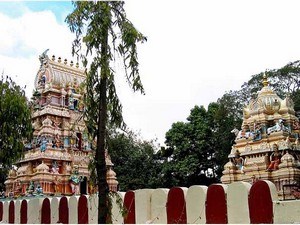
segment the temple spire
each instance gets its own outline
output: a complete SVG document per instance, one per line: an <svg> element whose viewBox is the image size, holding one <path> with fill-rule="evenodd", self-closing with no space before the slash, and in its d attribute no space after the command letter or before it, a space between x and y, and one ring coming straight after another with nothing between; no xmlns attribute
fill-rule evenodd
<svg viewBox="0 0 300 225"><path fill-rule="evenodd" d="M263 77L263 81L262 82L264 87L267 87L269 83L267 77L266 72L264 72Z"/></svg>

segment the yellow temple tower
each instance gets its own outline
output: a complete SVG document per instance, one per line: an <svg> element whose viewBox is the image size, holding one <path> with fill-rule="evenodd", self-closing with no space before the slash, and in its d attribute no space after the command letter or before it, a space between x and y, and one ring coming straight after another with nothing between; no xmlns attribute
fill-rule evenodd
<svg viewBox="0 0 300 225"><path fill-rule="evenodd" d="M253 183L259 179L270 180L276 185L280 199L294 199L293 192L297 191L300 184L300 164L299 123L299 119L295 116L294 103L288 95L285 99L282 99L269 87L266 75L263 75L263 88L259 91L256 99L251 99L249 103L243 110L243 122L240 130L236 129L232 131L236 136L235 143L232 147L231 153L228 155L229 161L225 164L223 174L221 178L222 183L227 184L237 181L243 181Z"/></svg>
<svg viewBox="0 0 300 225"><path fill-rule="evenodd" d="M83 70L79 68L78 64L74 65L72 61L68 64L67 60L62 61L60 57L56 61L54 55L50 60L46 50L39 58L41 64L35 79L35 90L33 97L32 123L34 130L32 143L26 143L26 150L23 158L14 164L17 168L11 170L5 183L7 195L27 195L36 192L37 187L42 188L44 194L48 195L61 194L65 195L76 194L87 194L93 192L94 189L89 185L90 173L88 169L88 165L94 154L91 148L91 141L88 137L87 131L83 117L83 112L84 108L83 99L84 90L82 84L85 80L85 74ZM106 151L107 179L110 190L116 191L118 183L116 179L116 174L112 169L113 165L107 152Z"/></svg>

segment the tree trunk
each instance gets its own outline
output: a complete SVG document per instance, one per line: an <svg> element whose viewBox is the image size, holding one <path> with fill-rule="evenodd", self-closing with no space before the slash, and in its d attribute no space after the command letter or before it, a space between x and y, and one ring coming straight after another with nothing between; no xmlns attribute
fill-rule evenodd
<svg viewBox="0 0 300 225"><path fill-rule="evenodd" d="M108 56L108 27L107 29L101 43L101 56L100 89L100 97L98 111L99 109L98 127L97 142L96 155L95 153L96 161L97 180L98 190L98 224L105 224L109 213L108 206L108 191L109 191L106 179L106 173L105 150L105 136L106 132L107 110L107 98L106 94L107 90L107 78L108 74L107 73L109 65Z"/></svg>
<svg viewBox="0 0 300 225"><path fill-rule="evenodd" d="M101 85L100 83L101 95L104 97L100 97L99 111L100 111L98 122L98 130L97 141L96 156L95 154L96 160L97 179L98 189L98 224L105 224L108 212L107 205L107 199L108 187L106 179L106 173L105 150L105 144L106 122L106 115L107 111L106 102L106 82L107 78L101 78Z"/></svg>

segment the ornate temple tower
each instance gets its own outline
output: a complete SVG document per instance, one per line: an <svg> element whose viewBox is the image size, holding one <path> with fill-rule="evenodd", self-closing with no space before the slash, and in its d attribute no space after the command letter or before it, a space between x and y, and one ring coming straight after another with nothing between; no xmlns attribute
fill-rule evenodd
<svg viewBox="0 0 300 225"><path fill-rule="evenodd" d="M300 182L300 163L299 124L299 120L295 115L294 104L288 95L283 101L274 91L270 89L266 76L264 74L263 83L263 88L259 91L256 99L251 99L249 103L243 110L243 121L241 130L234 129L232 132L236 134L235 144L232 147L231 153L228 155L229 161L225 164L223 174L221 181L226 184L236 181L244 181L253 183L258 179L263 179L272 181L276 186L280 198L294 198L292 194L299 186Z"/></svg>
<svg viewBox="0 0 300 225"><path fill-rule="evenodd" d="M74 66L72 60L69 65L66 59L62 62L60 56L56 62L54 55L51 60L47 55L47 50L39 57L41 64L35 79L35 91L32 98L33 100L32 122L34 130L32 142L26 145L26 151L23 158L16 163L17 169L10 171L6 182L5 182L7 194L12 192L16 195L25 195L28 191L31 182L35 187L39 185L43 188L43 194L70 194L79 193L86 194L92 192L92 188L89 184L90 174L88 168L89 161L94 154L91 148L91 140L89 140L83 116L84 105L83 100L84 89L82 85L85 79L85 74L83 70L79 68L78 63ZM116 191L118 183L116 179L116 175L112 169L113 165L107 152L107 178L110 190Z"/></svg>

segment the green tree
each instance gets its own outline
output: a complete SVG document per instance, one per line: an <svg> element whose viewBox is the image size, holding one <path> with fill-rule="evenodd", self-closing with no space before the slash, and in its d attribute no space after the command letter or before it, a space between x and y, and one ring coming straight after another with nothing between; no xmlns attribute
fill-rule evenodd
<svg viewBox="0 0 300 225"><path fill-rule="evenodd" d="M207 110L202 106L195 106L192 110L186 122L179 122L173 123L172 127L166 134L166 142L167 148L162 148L158 153L162 162L163 160L161 175L162 178L161 183L168 187L180 185L181 186L188 186L198 184L203 184L208 185L216 181L221 177L224 165L228 160L228 156L235 137L230 131L235 127L241 127L241 121L242 106L237 100L239 97L236 92L229 92L224 95L216 102L210 103Z"/></svg>
<svg viewBox="0 0 300 225"><path fill-rule="evenodd" d="M157 176L159 169L160 164L155 158L155 152L156 148L154 145L153 141L146 141L139 138L136 134L131 131L121 132L117 132L116 130L112 130L112 134L109 135L108 143L108 147L110 150L110 154L112 161L115 164L114 169L117 174L119 185L121 191L133 190L145 188L154 188L161 187Z"/></svg>
<svg viewBox="0 0 300 225"><path fill-rule="evenodd" d="M210 140L214 149L214 159L213 157L215 168L216 176L220 179L225 164L228 160L228 154L230 153L231 147L234 143L235 136L230 132L234 128L240 128L242 121L242 106L238 100L239 97L236 92L231 91L225 94L215 103L211 103L208 107L208 111L210 123L210 127L212 131L212 136Z"/></svg>
<svg viewBox="0 0 300 225"><path fill-rule="evenodd" d="M2 74L0 82L0 163L1 173L5 173L6 173L13 163L14 162L22 157L24 148L25 141L30 139L32 134L31 113L26 99L24 90L19 86L10 78L8 76L4 77ZM3 174L0 176L4 181L6 176Z"/></svg>
<svg viewBox="0 0 300 225"><path fill-rule="evenodd" d="M188 117L186 122L179 122L173 123L171 129L166 134L166 141L165 141L167 148L160 151L160 154L165 157L161 176L164 181L164 185L168 187L177 185L184 186L189 186L195 184L209 184L214 180L215 176L214 174L215 166L213 165L214 151L211 140L212 135L212 131L210 127L210 122L207 111L203 106L195 106Z"/></svg>
<svg viewBox="0 0 300 225"><path fill-rule="evenodd" d="M86 109L87 127L90 135L97 140L96 145L94 163L95 163L98 191L99 195L98 219L98 223L105 223L109 214L107 205L108 195L108 189L106 179L105 155L107 116L110 121L118 126L122 126L122 107L117 95L114 80L115 72L112 68L111 64L118 56L123 60L125 71L125 75L130 86L135 91L145 92L144 91L139 74L137 55L137 43L146 41L146 37L136 29L132 23L127 19L124 7L124 2L120 1L81 1L76 1L74 4L75 8L73 12L67 16L66 20L69 25L71 31L76 34L72 50L73 54L78 54L84 44L86 48L85 54L81 54L84 67L89 65L87 72ZM88 60L88 55L91 60Z"/></svg>

